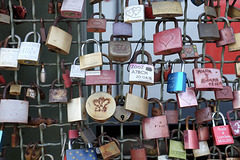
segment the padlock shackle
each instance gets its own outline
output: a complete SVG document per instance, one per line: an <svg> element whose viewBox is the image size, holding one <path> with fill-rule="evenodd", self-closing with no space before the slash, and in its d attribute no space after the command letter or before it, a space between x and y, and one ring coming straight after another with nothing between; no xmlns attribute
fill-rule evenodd
<svg viewBox="0 0 240 160"><path fill-rule="evenodd" d="M224 117L222 113L220 111L219 114L221 117L223 121L224 127L226 124L226 122ZM216 112L214 114L213 112L212 118L212 122L214 128L215 126L215 122L214 118L217 112Z"/></svg>
<svg viewBox="0 0 240 160"><path fill-rule="evenodd" d="M159 105L159 107L161 111L161 115L165 115L165 113L163 105L159 99L155 98L151 98L147 100L150 102L148 103L155 102L153 103L158 103Z"/></svg>
<svg viewBox="0 0 240 160"><path fill-rule="evenodd" d="M226 86L229 86L229 82L226 76L223 75L222 78L223 79L225 80Z"/></svg>
<svg viewBox="0 0 240 160"><path fill-rule="evenodd" d="M43 91L38 84L34 81L32 82L31 82L29 86L30 86L31 90L32 89L34 88L32 86L36 87L38 90L40 94L40 99L43 100L45 99L45 95Z"/></svg>
<svg viewBox="0 0 240 160"><path fill-rule="evenodd" d="M27 33L25 37L24 42L27 42L28 39L31 34L35 34L34 31L30 31L32 32ZM41 39L41 37L39 33L37 31L36 33L38 37L38 42L36 43L40 43Z"/></svg>
<svg viewBox="0 0 240 160"><path fill-rule="evenodd" d="M115 98L116 105L120 105L123 106L125 102L125 96L121 95L117 95ZM121 97L122 97L122 98L121 99Z"/></svg>
<svg viewBox="0 0 240 160"><path fill-rule="evenodd" d="M150 1L151 0L147 0L148 2L148 6L151 7L152 7L152 5Z"/></svg>
<svg viewBox="0 0 240 160"><path fill-rule="evenodd" d="M41 28L45 28L44 21L42 17L41 18L40 20L41 24Z"/></svg>
<svg viewBox="0 0 240 160"><path fill-rule="evenodd" d="M16 82L12 81L7 84L6 85L3 91L3 95L2 99L8 99L6 97L8 88L13 84L16 84L14 83ZM26 88L23 88L24 92L24 101L26 101L27 100L26 95ZM17 83L21 85L22 84L21 81L17 81L19 82Z"/></svg>
<svg viewBox="0 0 240 160"><path fill-rule="evenodd" d="M138 142L140 147L139 149L143 148L143 144L141 139L138 137L136 137L132 138L138 140L135 142ZM134 149L133 143L134 142L130 141L131 149Z"/></svg>
<svg viewBox="0 0 240 160"><path fill-rule="evenodd" d="M227 23L227 27L230 27L230 23L228 19L224 17L218 17L217 20L221 19L225 21Z"/></svg>
<svg viewBox="0 0 240 160"><path fill-rule="evenodd" d="M175 106L174 110L177 110L177 102L173 99L168 99L165 104L165 108L163 109L167 110L168 104L172 102L173 104L174 102Z"/></svg>
<svg viewBox="0 0 240 160"><path fill-rule="evenodd" d="M10 38L12 38L11 34L10 36L7 37L4 42L4 48L7 48L7 45ZM18 35L14 35L14 39L16 37L18 41L17 49L18 48L19 48L21 43L21 39Z"/></svg>
<svg viewBox="0 0 240 160"><path fill-rule="evenodd" d="M52 83L51 85L51 89L53 89L55 84L58 80L59 79L55 79ZM65 85L63 83L64 87L65 89ZM61 80L62 80L62 79L61 78Z"/></svg>
<svg viewBox="0 0 240 160"><path fill-rule="evenodd" d="M235 63L240 63L240 55L238 55L235 60Z"/></svg>
<svg viewBox="0 0 240 160"><path fill-rule="evenodd" d="M129 0L126 0L125 3L125 7L128 7L129 3ZM142 2L142 0L138 0L139 5L140 5L144 4Z"/></svg>
<svg viewBox="0 0 240 160"><path fill-rule="evenodd" d="M56 26L57 27L59 20L65 19L65 17L63 17L60 15L57 17L56 18L54 22L53 26ZM71 34L72 34L72 27L70 22L68 21L66 21L66 22L68 26L68 33Z"/></svg>
<svg viewBox="0 0 240 160"><path fill-rule="evenodd" d="M74 81L71 86L70 89L70 99L73 99L73 84L77 84L79 89L79 97L83 97L82 94L82 85L80 81Z"/></svg>
<svg viewBox="0 0 240 160"><path fill-rule="evenodd" d="M212 23L216 23L214 19L214 18L211 17L206 15L205 12L201 14L198 16L198 22L201 23L202 23L202 19L200 19L204 16L209 17L211 19Z"/></svg>
<svg viewBox="0 0 240 160"><path fill-rule="evenodd" d="M240 85L239 84L237 85L238 82L239 83L238 77L237 79L235 79L232 86L233 86L233 91L236 91L240 89ZM237 86L236 88L236 84Z"/></svg>
<svg viewBox="0 0 240 160"><path fill-rule="evenodd" d="M173 140L173 136L175 132L176 134L179 130L181 136L182 142L184 138L184 135L182 131L177 129L173 129L175 130L172 130L170 137L170 140Z"/></svg>
<svg viewBox="0 0 240 160"><path fill-rule="evenodd" d="M3 41L0 41L0 47L1 49L4 44L5 40L1 40Z"/></svg>
<svg viewBox="0 0 240 160"><path fill-rule="evenodd" d="M86 40L87 41L83 44L82 45L81 50L81 54L79 55L83 56L84 55L83 52L85 44L86 44L90 42L95 42L97 45L97 49L99 53L100 51L100 43L95 39L90 39Z"/></svg>
<svg viewBox="0 0 240 160"><path fill-rule="evenodd" d="M214 59L212 59L214 58L207 54L204 56L206 57L212 62L213 66L213 68L217 68L216 65L216 63ZM203 54L201 54L198 56L199 57L195 59L194 62L194 67L197 68L198 68L197 61L199 58L203 57Z"/></svg>
<svg viewBox="0 0 240 160"><path fill-rule="evenodd" d="M181 72L184 72L185 70L185 63L182 59L181 61ZM172 64L171 73L175 73L174 72L175 63ZM178 59L174 60L177 61L177 60Z"/></svg>
<svg viewBox="0 0 240 160"><path fill-rule="evenodd" d="M177 19L173 17L174 18L162 18L159 20L158 21L156 24L155 29L155 33L158 33L159 31L159 27L161 23L161 22L169 20L169 19L174 21L175 28L178 28L178 24Z"/></svg>
<svg viewBox="0 0 240 160"><path fill-rule="evenodd" d="M227 115L228 122L231 122L230 114L233 113L235 112L233 111L236 111L239 118L240 118L240 111L238 110L229 110L226 115Z"/></svg>
<svg viewBox="0 0 240 160"><path fill-rule="evenodd" d="M152 65L155 67L156 64L160 62L164 62L162 61L164 60L158 59L154 61L153 60Z"/></svg>
<svg viewBox="0 0 240 160"><path fill-rule="evenodd" d="M222 158L221 152L219 148L215 146L211 146L209 149L210 153L213 149L214 151L214 148L217 150L219 159L223 159ZM208 159L211 159L211 154L209 154L208 157Z"/></svg>
<svg viewBox="0 0 240 160"><path fill-rule="evenodd" d="M50 157L51 160L54 160L54 157L50 154L45 154L44 153L44 157ZM38 160L41 160L43 157L43 156L40 156Z"/></svg>
<svg viewBox="0 0 240 160"><path fill-rule="evenodd" d="M193 45L193 43L192 38L188 35L184 35L186 36L182 35L183 38L187 38L190 44Z"/></svg>
<svg viewBox="0 0 240 160"><path fill-rule="evenodd" d="M4 0L1 0L1 7L0 8L4 10L6 10L5 5L5 4Z"/></svg>
<svg viewBox="0 0 240 160"><path fill-rule="evenodd" d="M35 154L36 149L38 146L39 142L37 142L33 145L32 152L32 156L36 156L36 152Z"/></svg>
<svg viewBox="0 0 240 160"><path fill-rule="evenodd" d="M133 59L133 63L136 63L137 61L137 57L142 54L142 50L138 50L140 51L136 51L133 56L134 56ZM148 65L152 65L152 58L149 52L145 51L144 50L144 55L146 55L148 60Z"/></svg>
<svg viewBox="0 0 240 160"><path fill-rule="evenodd" d="M188 123L189 119L193 119L193 117L191 116L187 116L186 119L186 130L189 130L189 121ZM192 121L193 126L193 130L195 130L195 123L196 122Z"/></svg>
<svg viewBox="0 0 240 160"><path fill-rule="evenodd" d="M147 86L145 85L140 85L143 86L145 90L144 99L147 100L148 92ZM133 86L133 84L130 84L129 91L130 94L132 94Z"/></svg>
<svg viewBox="0 0 240 160"><path fill-rule="evenodd" d="M121 15L125 15L122 13L123 14L120 13L116 15L115 18L115 23L118 23L118 19ZM120 22L123 23L125 22Z"/></svg>
<svg viewBox="0 0 240 160"><path fill-rule="evenodd" d="M113 140L110 136L106 135L106 132L103 132L98 138L98 142L99 146L102 146L101 139L101 137L106 138L110 141L108 142L112 142Z"/></svg>
<svg viewBox="0 0 240 160"><path fill-rule="evenodd" d="M208 123L206 123L206 126L201 125L203 124L198 124L197 128L196 126L197 129L206 127L210 127L208 125Z"/></svg>
<svg viewBox="0 0 240 160"><path fill-rule="evenodd" d="M204 100L203 101L205 104L206 109L208 106L209 108L208 104L207 99L206 99L202 97L203 98L198 99L200 100ZM198 110L197 107L196 109Z"/></svg>
<svg viewBox="0 0 240 160"><path fill-rule="evenodd" d="M96 12L94 13L90 16L91 19L93 19L93 18L95 15L99 15L100 16L100 13L99 12ZM100 19L102 18L102 19L105 19L105 15L103 13L101 14L102 17ZM99 19L99 18L98 18Z"/></svg>
<svg viewBox="0 0 240 160"><path fill-rule="evenodd" d="M110 70L113 70L113 66L112 61L109 57L108 55L104 54L101 55L105 57L108 59L110 67Z"/></svg>
<svg viewBox="0 0 240 160"><path fill-rule="evenodd" d="M110 41L114 41L114 38L120 38L118 37L114 37L112 34L110 37ZM126 41L129 39L125 37L121 37L122 42L124 38L125 40Z"/></svg>
<svg viewBox="0 0 240 160"><path fill-rule="evenodd" d="M77 59L79 59L79 57L76 57L73 62L73 65L77 65L76 64Z"/></svg>
<svg viewBox="0 0 240 160"><path fill-rule="evenodd" d="M227 151L228 153L229 147L231 149L232 146L234 150L235 149L238 153L239 158L240 156L240 151L236 146L232 145L228 145L225 149L225 154L227 159L229 157Z"/></svg>

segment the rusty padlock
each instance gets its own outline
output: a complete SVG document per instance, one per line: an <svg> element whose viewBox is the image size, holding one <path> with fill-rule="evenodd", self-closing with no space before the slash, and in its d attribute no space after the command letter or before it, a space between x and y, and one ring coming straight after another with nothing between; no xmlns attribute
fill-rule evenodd
<svg viewBox="0 0 240 160"><path fill-rule="evenodd" d="M234 0L230 6L229 4L229 7L227 15L232 18L236 17L240 17L240 9L234 6L237 0Z"/></svg>
<svg viewBox="0 0 240 160"><path fill-rule="evenodd" d="M165 104L165 113L167 117L167 120L168 124L174 124L178 123L178 117L177 102L176 103L174 99L173 99L168 99ZM175 110L167 110L168 104L170 103L173 102L175 106L174 109Z"/></svg>
<svg viewBox="0 0 240 160"><path fill-rule="evenodd" d="M88 20L87 25L87 31L90 32L97 32L99 33L106 32L106 22L107 22L105 18L105 15L103 14L101 14L97 12L95 14L94 12ZM95 15L98 15L102 17L103 18L94 18Z"/></svg>
<svg viewBox="0 0 240 160"><path fill-rule="evenodd" d="M46 41L46 36L47 38L46 34L46 30L44 24L43 18L40 19L41 23L41 25L40 32L42 44L43 43L47 42Z"/></svg>
<svg viewBox="0 0 240 160"><path fill-rule="evenodd" d="M237 147L233 145L228 145L225 149L226 160L240 160L240 152L239 147ZM233 146L233 149L237 151L237 156L231 157L229 157L228 150L232 148Z"/></svg>
<svg viewBox="0 0 240 160"><path fill-rule="evenodd" d="M49 91L49 103L68 103L68 96L67 92L68 94L66 87L65 89L65 85L64 84L64 89L55 89L53 88L55 83L56 83L58 79L56 79L52 82L51 87L51 89Z"/></svg>
<svg viewBox="0 0 240 160"><path fill-rule="evenodd" d="M139 144L139 147L138 148L134 148L132 140L130 143L131 147L130 152L131 156L131 160L147 160L147 157L146 150L143 146L142 140L138 137L134 137L134 139L136 139Z"/></svg>

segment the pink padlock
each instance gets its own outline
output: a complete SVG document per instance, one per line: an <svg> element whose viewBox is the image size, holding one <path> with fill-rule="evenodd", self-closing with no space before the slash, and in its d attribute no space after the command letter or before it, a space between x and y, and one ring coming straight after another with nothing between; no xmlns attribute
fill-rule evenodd
<svg viewBox="0 0 240 160"><path fill-rule="evenodd" d="M237 88L236 85L238 84L234 83L233 84L233 91L234 89L233 94L233 109L236 110L240 110L240 91L239 86L240 86L239 84ZM237 81L239 80L234 80Z"/></svg>
<svg viewBox="0 0 240 160"><path fill-rule="evenodd" d="M76 129L72 129L72 122L70 125L70 130L68 130L69 139L72 139L79 138L79 131Z"/></svg>
<svg viewBox="0 0 240 160"><path fill-rule="evenodd" d="M178 122L178 115L177 104L174 99L168 99L165 104L165 113L167 117L167 120L168 124L177 124ZM168 103L171 103L169 102L173 102L175 103L175 107L174 110L167 110Z"/></svg>
<svg viewBox="0 0 240 160"><path fill-rule="evenodd" d="M210 135L209 128L208 124L206 122L207 126L203 126L202 124L198 125L197 130L198 136L198 140L201 141L206 141L210 139Z"/></svg>
<svg viewBox="0 0 240 160"><path fill-rule="evenodd" d="M211 107L209 107L206 99L205 98L201 98L201 101L202 99L205 103L205 108L199 109L198 108L195 112L196 122L197 124L201 124L205 122L208 122L212 120L212 111Z"/></svg>
<svg viewBox="0 0 240 160"><path fill-rule="evenodd" d="M229 86L228 81L228 79L224 76L221 77L225 80L226 85L225 87L224 85L222 90L215 91L215 99L218 100L231 100L233 99L233 95L231 86Z"/></svg>
<svg viewBox="0 0 240 160"><path fill-rule="evenodd" d="M190 116L187 116L186 119L186 130L184 130L184 148L187 149L199 149L199 141L197 135L197 131L195 129L195 124L193 120L192 122L193 126L193 130L189 130L189 126L188 123L189 119L194 119Z"/></svg>
<svg viewBox="0 0 240 160"><path fill-rule="evenodd" d="M227 120L228 118L230 128L233 135L234 136L240 136L240 120L232 121L231 122L230 113L234 113L234 110L231 110L227 112ZM238 115L239 119L240 117L240 111L236 111Z"/></svg>
<svg viewBox="0 0 240 160"><path fill-rule="evenodd" d="M66 88L69 88L72 84L72 79L70 77L70 71L71 70L67 69L68 68L64 66L65 61L64 58L61 62L62 75L64 82Z"/></svg>

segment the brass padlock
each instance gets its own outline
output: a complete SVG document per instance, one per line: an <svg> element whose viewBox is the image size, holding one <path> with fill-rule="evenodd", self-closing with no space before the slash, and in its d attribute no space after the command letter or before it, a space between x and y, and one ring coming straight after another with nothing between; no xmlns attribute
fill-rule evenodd
<svg viewBox="0 0 240 160"><path fill-rule="evenodd" d="M205 14L206 16L210 16L211 17L216 18L217 16L215 9L213 6L213 0L209 0L209 3L208 0L206 0L204 1L205 7L204 5Z"/></svg>
<svg viewBox="0 0 240 160"><path fill-rule="evenodd" d="M21 89L23 87L19 84L21 83L17 84L12 84L10 87L10 89L9 94L12 95L20 95L21 93Z"/></svg>
<svg viewBox="0 0 240 160"><path fill-rule="evenodd" d="M234 0L230 6L229 4L229 9L227 15L232 18L236 17L240 17L240 9L234 6L237 0Z"/></svg>
<svg viewBox="0 0 240 160"><path fill-rule="evenodd" d="M33 88L33 81L30 85L30 86L27 90L26 97L34 99L36 98L36 92Z"/></svg>
<svg viewBox="0 0 240 160"><path fill-rule="evenodd" d="M152 3L152 8L153 16L158 17L164 17L168 18L182 16L183 14L181 3L176 0L172 1L162 1L158 2L155 0Z"/></svg>
<svg viewBox="0 0 240 160"><path fill-rule="evenodd" d="M239 77L240 77L240 56L239 54L236 58L235 68L236 70L236 76Z"/></svg>

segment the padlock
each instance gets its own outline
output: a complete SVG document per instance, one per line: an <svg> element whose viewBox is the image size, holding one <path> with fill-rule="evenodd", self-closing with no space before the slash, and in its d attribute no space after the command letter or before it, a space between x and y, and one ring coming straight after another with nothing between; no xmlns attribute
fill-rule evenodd
<svg viewBox="0 0 240 160"><path fill-rule="evenodd" d="M48 4L48 13L51 14L55 14L55 7L54 0L51 0Z"/></svg>
<svg viewBox="0 0 240 160"><path fill-rule="evenodd" d="M177 129L173 129L171 134L169 148L169 157L175 158L186 159L186 150L185 150L183 142L184 136L182 131ZM175 134L176 132L180 132L180 134L179 134L182 140L183 141L177 141L173 139L174 132Z"/></svg>
<svg viewBox="0 0 240 160"><path fill-rule="evenodd" d="M173 20L175 25L175 28L171 29L169 29L159 32L159 26L161 23L162 22L167 20L163 18L159 20L156 25L156 31L154 35L153 36L153 43L154 55L168 55L181 52L182 48L182 37L181 30L178 26L178 23L175 17L170 19Z"/></svg>
<svg viewBox="0 0 240 160"><path fill-rule="evenodd" d="M210 154L210 152L209 147L207 141L199 141L199 149L193 149L193 153L194 157L200 157L205 156Z"/></svg>
<svg viewBox="0 0 240 160"><path fill-rule="evenodd" d="M179 109L180 108L195 107L198 105L197 99L196 95L197 97L197 94L194 87L191 87L191 83L189 78L187 78L188 87L187 87L185 92L177 93L176 95Z"/></svg>
<svg viewBox="0 0 240 160"><path fill-rule="evenodd" d="M62 4L61 0L57 0L57 9L58 13L61 13Z"/></svg>
<svg viewBox="0 0 240 160"><path fill-rule="evenodd" d="M146 85L153 85L154 83L154 66L152 64L152 58L149 52L140 50L134 53L133 59L133 63L130 63L129 70L129 83L133 84ZM145 56L146 54L148 61L147 59L148 64L138 64L137 61L137 57L142 54L143 52Z"/></svg>
<svg viewBox="0 0 240 160"><path fill-rule="evenodd" d="M18 35L14 35L14 39L15 37L17 38L17 42L18 42L17 48L7 48L8 42L9 39L13 37L11 35L9 36L5 39L4 46L5 47L1 48L0 55L0 69L5 70L19 70L19 65L17 60L19 52L19 48L21 44L21 39Z"/></svg>
<svg viewBox="0 0 240 160"><path fill-rule="evenodd" d="M181 3L176 0L172 1L162 1L158 2L155 0L152 3L153 16L158 17L163 17L168 18L182 16L183 14Z"/></svg>
<svg viewBox="0 0 240 160"><path fill-rule="evenodd" d="M85 4L85 0L64 0L62 4L61 10L61 14L63 17L72 18L81 18L83 13L83 9Z"/></svg>
<svg viewBox="0 0 240 160"><path fill-rule="evenodd" d="M44 67L44 63L42 61L41 66L40 77L40 81L43 83L45 83L46 79L46 72Z"/></svg>
<svg viewBox="0 0 240 160"><path fill-rule="evenodd" d="M100 50L100 45L98 41L94 39L89 39L85 41L87 42L86 43L93 42L97 44L97 52L85 55L84 54L84 50L83 52L85 44L85 43L83 44L81 48L81 54L79 58L80 64L80 69L82 70L87 69L91 69L97 67L99 67L103 65L102 54Z"/></svg>
<svg viewBox="0 0 240 160"><path fill-rule="evenodd" d="M35 82L31 82L28 89L27 90L26 97L34 99L36 98L36 92L34 88L33 90L34 85L32 84Z"/></svg>
<svg viewBox="0 0 240 160"><path fill-rule="evenodd" d="M116 61L121 62L127 61L131 58L132 50L131 44L129 41L128 42L126 37L125 40L121 39L120 41L115 41L113 40L113 36L112 34L110 41L108 45L109 57L112 61Z"/></svg>
<svg viewBox="0 0 240 160"><path fill-rule="evenodd" d="M213 66L213 68L198 68L197 61L199 58L203 57L202 53L197 60L196 58L194 62L194 67L195 67L192 71L193 74L194 84L196 90L205 91L214 91L223 89L222 79L221 74L219 69L217 69L215 60L209 55L206 54L205 57L206 57L212 62Z"/></svg>
<svg viewBox="0 0 240 160"><path fill-rule="evenodd" d="M5 84L6 82L2 74L0 72L0 84Z"/></svg>
<svg viewBox="0 0 240 160"><path fill-rule="evenodd" d="M205 13L203 13L199 15L198 19L198 23L197 28L198 26L198 31L199 39L208 40L219 40L220 38L219 32L218 30L218 26L214 19L211 16L210 18L212 22L213 23L202 23L201 17L202 18L204 16L208 17L210 16L206 16Z"/></svg>
<svg viewBox="0 0 240 160"><path fill-rule="evenodd" d="M149 102L147 101L148 91L146 86L144 84L143 86L145 90L145 93L144 98L142 98L132 94L133 86L133 84L131 84L129 88L129 93L126 94L126 101L125 99L124 109L133 113L138 114L142 116L146 117L148 116L148 112ZM139 103L134 103L137 102Z"/></svg>
<svg viewBox="0 0 240 160"><path fill-rule="evenodd" d="M191 0L191 1L194 5L198 7L204 3L204 0Z"/></svg>
<svg viewBox="0 0 240 160"><path fill-rule="evenodd" d="M174 99L168 99L165 104L165 113L167 117L167 120L168 124L174 124L178 123L178 115L177 104ZM175 106L174 110L167 110L168 105L171 101L172 102L176 105Z"/></svg>
<svg viewBox="0 0 240 160"><path fill-rule="evenodd" d="M55 89L53 88L55 83L56 83L58 79L56 79L52 82L51 87L51 89L49 91L49 103L68 103L68 96L67 92L68 94L66 87L65 89L65 85L64 84L64 89Z"/></svg>
<svg viewBox="0 0 240 160"><path fill-rule="evenodd" d="M206 126L204 126L201 124L199 124L197 128L198 138L199 141L206 141L210 139L210 135L208 123L206 123Z"/></svg>
<svg viewBox="0 0 240 160"><path fill-rule="evenodd" d="M62 59L61 63L62 77L64 82L64 86L67 88L69 88L72 84L73 81L72 80L70 77L70 71L64 64L66 63L64 59Z"/></svg>
<svg viewBox="0 0 240 160"><path fill-rule="evenodd" d="M234 6L237 0L234 0L231 5L229 5L228 13L227 14L230 18L239 17L240 17L240 9Z"/></svg>
<svg viewBox="0 0 240 160"><path fill-rule="evenodd" d="M217 0L217 4L218 5L214 6L214 8L216 12L217 17L220 17L221 13L221 11L220 0Z"/></svg>
<svg viewBox="0 0 240 160"><path fill-rule="evenodd" d="M4 150L2 148L3 146L5 134L4 127L4 123L1 124L0 133L0 152L2 152L3 154Z"/></svg>
<svg viewBox="0 0 240 160"><path fill-rule="evenodd" d="M164 64L163 76L163 80L166 81L167 81L167 78L169 74L170 74L172 69L172 65L171 65L170 61L167 61L165 65ZM155 63L158 63L159 59L157 60L154 62L153 61L154 71L154 82L161 81L161 75L162 69L160 68L155 68Z"/></svg>
<svg viewBox="0 0 240 160"><path fill-rule="evenodd" d="M18 125L14 125L13 132L11 136L11 147L17 147L20 143L19 130L17 126Z"/></svg>
<svg viewBox="0 0 240 160"><path fill-rule="evenodd" d="M82 130L78 122L78 130L80 131L80 135L83 140L86 144L92 143L93 141L97 139L97 138L92 129L88 127L84 124L84 130Z"/></svg>
<svg viewBox="0 0 240 160"><path fill-rule="evenodd" d="M162 61L161 59L158 59L156 60L152 63L154 67L154 82L160 82L161 80L161 74L162 68L160 67L155 67L157 63L158 65L159 62L163 62Z"/></svg>
<svg viewBox="0 0 240 160"><path fill-rule="evenodd" d="M79 96L75 98L73 98L73 86L71 86L70 91L70 99L68 103L67 104L67 108L68 122L76 122L78 121L87 120L86 105L86 99L83 97L82 92L82 87L81 82L77 81L73 82L73 84L78 84L78 88Z"/></svg>
<svg viewBox="0 0 240 160"><path fill-rule="evenodd" d="M113 66L112 62L109 57L105 54L102 54L102 56L107 58L109 62L110 66L110 70L96 70L86 71L86 85L111 85L116 84L116 72L117 71L113 70Z"/></svg>
<svg viewBox="0 0 240 160"><path fill-rule="evenodd" d="M228 51L231 52L239 51L240 49L240 33L235 33L234 36L235 36L235 40L236 42L232 44L229 44L228 47ZM240 19L240 18L232 18L235 19Z"/></svg>
<svg viewBox="0 0 240 160"><path fill-rule="evenodd" d="M185 92L186 90L186 80L187 76L185 72L184 71L185 65L183 60L181 63L181 72L173 72L174 68L174 66L175 64L172 65L172 70L170 74L168 75L167 90L168 93L174 93Z"/></svg>
<svg viewBox="0 0 240 160"><path fill-rule="evenodd" d="M235 63L235 67L236 77L240 77L240 56L239 54L236 58Z"/></svg>
<svg viewBox="0 0 240 160"><path fill-rule="evenodd" d="M195 124L193 120L192 122L193 126L193 130L189 130L189 122L188 124L189 119L194 119L190 116L187 116L185 122L186 120L186 130L184 130L184 148L187 149L199 149L199 143L197 135L197 131L195 129Z"/></svg>
<svg viewBox="0 0 240 160"><path fill-rule="evenodd" d="M211 99L211 101L209 102L209 107L211 107L213 113L217 112L216 100L215 99ZM211 102L211 101L213 101ZM212 103L213 102L213 104Z"/></svg>
<svg viewBox="0 0 240 160"><path fill-rule="evenodd" d="M21 93L22 86L20 81L18 81L18 84L14 83L15 84L11 84L9 92L10 95L20 95Z"/></svg>
<svg viewBox="0 0 240 160"><path fill-rule="evenodd" d="M25 39L23 43L22 41L20 48L17 60L18 60L19 64L32 65L37 65L39 61L40 57L40 53L41 45L40 40L41 42L41 37L39 33L37 31L36 34L38 37L38 41L36 42L27 42L30 35L34 34L33 30L32 32L29 32L25 37Z"/></svg>
<svg viewBox="0 0 240 160"><path fill-rule="evenodd" d="M86 70L82 70L80 69L80 65L78 64L76 64L76 62L79 58L80 57L76 57L74 60L72 66L71 64L70 77L72 79L84 79L85 78Z"/></svg>
<svg viewBox="0 0 240 160"><path fill-rule="evenodd" d="M204 103L205 101L205 108L200 109L200 108L195 111L196 122L197 124L201 124L207 122L212 121L212 112L211 107L209 107L206 99L205 98L201 98L201 101L202 99Z"/></svg>
<svg viewBox="0 0 240 160"><path fill-rule="evenodd" d="M240 134L240 120L231 121L230 114L230 113L234 113L234 110L231 110L227 112L227 117L231 131L234 137L235 136L239 136ZM240 117L240 111L236 110L238 117Z"/></svg>
<svg viewBox="0 0 240 160"><path fill-rule="evenodd" d="M138 148L134 148L132 140L130 143L131 147L130 151L131 159L132 160L147 160L147 157L146 150L143 146L142 140L138 137L134 137L134 139L136 139L139 144L139 147Z"/></svg>
<svg viewBox="0 0 240 160"><path fill-rule="evenodd" d="M129 6L129 0L125 0L124 15L124 22L127 23L132 23L145 21L144 4L143 6L142 0L138 0L139 5L135 5Z"/></svg>
<svg viewBox="0 0 240 160"><path fill-rule="evenodd" d="M214 92L215 94L215 99L218 100L233 100L233 94L231 86L228 85L228 79L224 76L221 77L225 80L226 85L225 87L224 85L222 90L219 90Z"/></svg>
<svg viewBox="0 0 240 160"><path fill-rule="evenodd" d="M22 0L19 0L19 6L14 4L12 4L13 16L14 19L25 19L26 17L27 10L26 7L25 8L22 4ZM16 24L20 24L22 22L15 22Z"/></svg>
<svg viewBox="0 0 240 160"><path fill-rule="evenodd" d="M74 124L70 123L70 130L69 128L68 133L69 141L71 139L75 139L79 138L79 132L77 128L73 129L72 127L73 125Z"/></svg>
<svg viewBox="0 0 240 160"><path fill-rule="evenodd" d="M55 20L53 25L50 28L48 32L47 39L45 45L50 49L58 53L60 53L64 55L68 55L70 50L72 41L72 37L71 33L72 33L71 23L68 21L65 22L68 24L68 32L65 31L57 27L58 21L64 19L64 17L60 16L58 16Z"/></svg>
<svg viewBox="0 0 240 160"><path fill-rule="evenodd" d="M106 22L105 15L103 14L101 14L97 12L98 13L93 13L89 19L88 18L87 27L87 31L90 32L97 32L99 33L106 32L106 26L107 20ZM94 18L95 15L98 15L102 17L100 18Z"/></svg>
<svg viewBox="0 0 240 160"><path fill-rule="evenodd" d="M118 17L122 16L120 15L122 14L117 14L115 18L115 23L113 23L113 37L122 38L131 38L132 36L132 24L123 22L118 22Z"/></svg>
<svg viewBox="0 0 240 160"><path fill-rule="evenodd" d="M226 125L225 119L222 113L220 112L217 112L213 113L212 117L212 121L213 127L211 128L213 140L215 145L217 146L218 145L224 145L233 144L234 142L233 137L232 137L229 125ZM221 126L215 126L215 122L214 118L216 114L219 114L221 117L223 121L223 125Z"/></svg>
<svg viewBox="0 0 240 160"><path fill-rule="evenodd" d="M226 160L240 160L240 152L239 147L237 147L233 145L228 145L225 149ZM233 149L237 151L237 156L231 157L229 157L228 150L232 148L233 146Z"/></svg>
<svg viewBox="0 0 240 160"><path fill-rule="evenodd" d="M117 106L116 105L116 110L114 114L114 118L120 122L122 122L122 123L126 121L130 118L131 114L132 113L124 109L125 97L126 96L124 96L119 95L115 97L116 104Z"/></svg>
<svg viewBox="0 0 240 160"><path fill-rule="evenodd" d="M215 148L217 150L218 154L217 154L219 158L220 159L213 158L215 159L211 159L211 154L208 155L208 159L206 160L223 160L222 157L221 152L219 148L215 146L212 146L209 148L210 152L213 150L215 151ZM213 154L215 155L217 153L214 152ZM215 157L215 156L214 155L214 157Z"/></svg>
<svg viewBox="0 0 240 160"><path fill-rule="evenodd" d="M188 38L190 45L188 45L184 44L182 49L180 53L181 60L182 59L184 60L189 59L193 59L198 58L198 55L197 46L193 44L191 37L188 35L184 36L187 38Z"/></svg>
<svg viewBox="0 0 240 160"><path fill-rule="evenodd" d="M145 4L145 18L148 19L154 19L157 18L153 16L152 9L152 5L150 1L151 0L148 0L148 4Z"/></svg>
<svg viewBox="0 0 240 160"><path fill-rule="evenodd" d="M216 12L213 5L213 0L204 0L204 2L205 6L204 4L205 15L208 16L213 17L211 18L216 18L217 16Z"/></svg>
<svg viewBox="0 0 240 160"><path fill-rule="evenodd" d="M227 27L220 30L219 31L220 39L216 41L216 46L218 47L222 47L222 46L236 43L234 32L232 27L231 27L229 22L227 18L223 17L219 17L218 19L222 19L227 23Z"/></svg>
<svg viewBox="0 0 240 160"><path fill-rule="evenodd" d="M5 7L5 5L4 0L1 0L0 15L0 23L6 24L10 24L10 19L9 12Z"/></svg>
<svg viewBox="0 0 240 160"><path fill-rule="evenodd" d="M147 118L142 119L142 127L143 135L144 139L154 139L158 138L169 137L170 136L169 131L168 123L167 122L167 118L165 114L163 105L162 104L159 99L155 98L151 98L147 100L150 102L158 103L160 108L161 108L161 115Z"/></svg>
<svg viewBox="0 0 240 160"><path fill-rule="evenodd" d="M37 142L34 144L29 143L27 146L25 153L25 155L24 155L26 160L39 160L39 159L41 155L41 147L38 146L39 143Z"/></svg>
<svg viewBox="0 0 240 160"><path fill-rule="evenodd" d="M89 2L91 5L102 2L104 0L90 0L90 2Z"/></svg>
<svg viewBox="0 0 240 160"><path fill-rule="evenodd" d="M153 105L151 112L152 113L152 117L159 116L162 114L161 106L155 107L155 103L151 104Z"/></svg>
<svg viewBox="0 0 240 160"><path fill-rule="evenodd" d="M44 23L43 18L40 19L41 23L40 33L41 37L41 42L44 43L46 42L46 36L47 38L46 33L46 31Z"/></svg>

